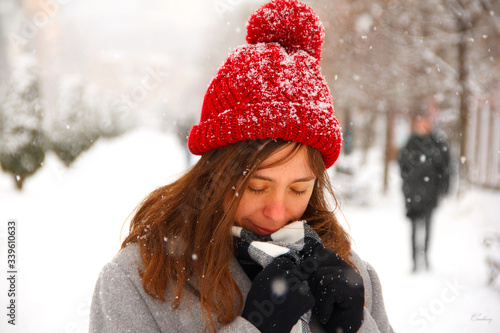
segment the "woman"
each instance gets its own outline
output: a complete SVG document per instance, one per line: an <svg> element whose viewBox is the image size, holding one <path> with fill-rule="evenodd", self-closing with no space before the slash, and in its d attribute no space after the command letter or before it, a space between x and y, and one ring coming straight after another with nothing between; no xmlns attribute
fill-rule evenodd
<svg viewBox="0 0 500 333"><path fill-rule="evenodd" d="M251 16L248 24L247 45L236 48L211 82L204 99L200 123L191 130L188 143L192 153L201 155L201 159L181 178L152 192L139 206L131 222L130 233L116 258L103 269L97 283L91 311L90 332L200 332L204 331L245 332L392 332L385 313L379 281L374 271L351 250L349 237L339 224L329 206L329 194L333 197L326 170L334 164L340 152L341 140L340 126L334 116L331 96L319 67L324 28L309 6L293 0L276 0L262 7Z"/></svg>

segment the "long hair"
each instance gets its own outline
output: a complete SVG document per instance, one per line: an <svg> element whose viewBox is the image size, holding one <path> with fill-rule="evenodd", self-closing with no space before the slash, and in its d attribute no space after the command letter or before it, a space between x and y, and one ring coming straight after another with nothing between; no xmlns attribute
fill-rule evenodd
<svg viewBox="0 0 500 333"><path fill-rule="evenodd" d="M198 287L202 312L207 326L215 330L214 313L218 322L224 325L233 321L241 310L243 305L243 297L230 272L229 264L234 255L233 237L231 232L237 207L249 180L262 161L286 145L294 145L294 149L286 156L268 167L283 163L294 155L303 144L298 143L266 139L268 140L249 140L218 148L204 154L195 165L177 180L150 193L139 205L131 221L129 234L122 244L122 249L130 243L138 243L144 267L140 272L144 289L150 296L165 301L165 291L170 287L175 296L172 304L175 309L180 305L183 288L189 280L195 282ZM328 194L336 201L321 155L316 149L307 146L309 165L317 178L311 198L302 218L319 234L325 246L335 251L349 263L350 239L338 222L330 205Z"/></svg>

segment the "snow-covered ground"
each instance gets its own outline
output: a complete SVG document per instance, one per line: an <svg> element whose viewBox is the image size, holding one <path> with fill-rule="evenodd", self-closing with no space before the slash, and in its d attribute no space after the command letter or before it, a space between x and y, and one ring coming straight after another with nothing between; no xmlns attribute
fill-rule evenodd
<svg viewBox="0 0 500 333"><path fill-rule="evenodd" d="M90 302L95 281L102 266L116 254L127 228L126 219L143 197L156 187L178 176L185 168L185 156L175 136L140 130L114 140L100 140L68 169L52 154L47 155L44 167L34 176L26 181L24 190L20 193L14 188L10 175L0 174L0 306L0 332L74 333L87 331ZM379 191L380 170L375 167L358 170L355 181L343 182L339 175L334 175L334 182L341 194L349 192L363 200L344 200L342 209L357 252L375 267L383 283L386 306L392 324L397 332L500 332L500 280L492 286L487 285L486 248L483 243L484 238L500 231L500 220L497 207L500 203L500 193L472 188L458 199L454 196L448 197L435 214L430 256L432 267L430 272L411 274L409 224L404 217L403 206L396 169L391 170L391 187L386 196ZM7 264L6 226L9 219L17 219L18 272L17 276L16 327L7 324Z"/></svg>
<svg viewBox="0 0 500 333"><path fill-rule="evenodd" d="M425 332L433 333L454 332L500 332L500 277L493 286L488 286L488 267L485 260L487 255L500 259L500 243L487 248L484 241L494 235L500 235L500 219L498 207L500 203L500 193L472 188L458 197L453 185L448 196L434 213L429 256L431 271L412 274L410 224L405 215L399 170L396 164L392 165L389 174L389 189L386 195L381 194L382 184L381 155L374 151L368 158L367 167L356 170L357 177L350 181L344 179L342 175L334 176L333 183L338 179L337 187L339 194L348 193L350 198L342 206L344 222L352 237L356 251L376 269L383 284L386 307L392 325L396 332L402 333ZM351 194L352 186L357 190Z"/></svg>

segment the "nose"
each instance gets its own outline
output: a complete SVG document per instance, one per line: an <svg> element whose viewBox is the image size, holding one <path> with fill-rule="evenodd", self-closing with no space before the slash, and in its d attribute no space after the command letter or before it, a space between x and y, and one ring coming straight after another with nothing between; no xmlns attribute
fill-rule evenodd
<svg viewBox="0 0 500 333"><path fill-rule="evenodd" d="M268 224L269 228L275 230L279 229L285 225L287 221L286 220L286 204L284 196L278 194L274 194L269 197L265 205L264 210L264 216L269 219Z"/></svg>

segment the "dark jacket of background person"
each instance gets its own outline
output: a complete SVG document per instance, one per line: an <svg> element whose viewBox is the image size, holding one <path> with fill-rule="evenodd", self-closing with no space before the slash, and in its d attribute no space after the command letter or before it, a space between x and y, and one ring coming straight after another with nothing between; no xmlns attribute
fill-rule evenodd
<svg viewBox="0 0 500 333"><path fill-rule="evenodd" d="M412 134L405 146L399 151L398 162L400 167L403 184L403 191L405 198L407 216L411 219L418 218L430 212L437 206L439 198L448 192L450 177L450 155L448 142L444 136L433 131L423 137L417 134Z"/></svg>

